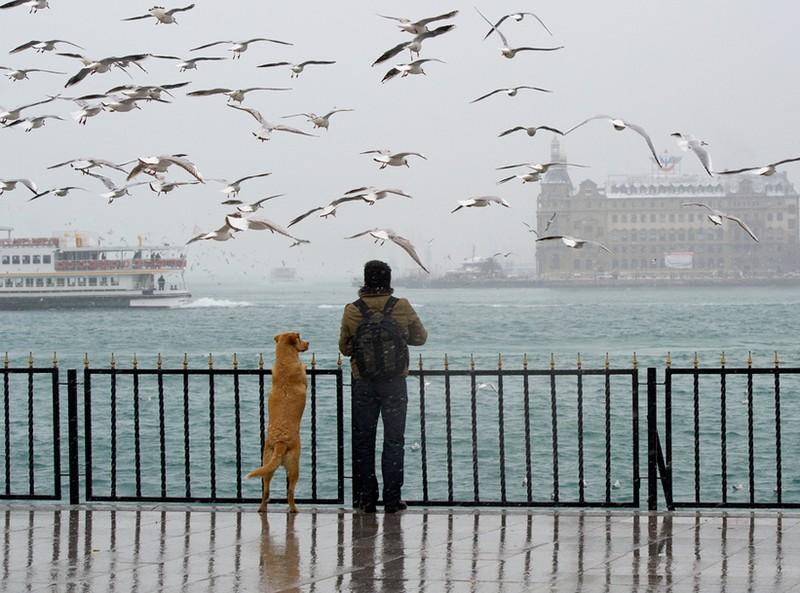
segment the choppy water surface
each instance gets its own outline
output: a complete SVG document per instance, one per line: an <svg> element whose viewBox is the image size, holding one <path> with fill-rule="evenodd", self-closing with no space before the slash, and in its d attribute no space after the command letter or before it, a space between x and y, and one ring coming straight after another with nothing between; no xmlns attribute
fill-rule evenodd
<svg viewBox="0 0 800 593"><path fill-rule="evenodd" d="M689 366L696 350L702 365L715 366L723 350L730 366L743 366L750 350L757 366L770 365L775 350L784 366L797 366L800 358L798 343L800 288L768 288L397 290L414 304L429 332L428 344L412 350L412 357L422 353L425 368L441 368L446 353L452 368L466 368L472 353L478 368L495 369L501 352L505 368L519 368L525 352L532 367L546 367L552 351L558 367L572 367L579 352L585 368L601 366L607 351L613 367L630 368L633 351L641 364L662 367L668 350L675 366ZM344 304L354 299L356 290L344 284L283 284L258 289L195 289L195 300L187 307L169 310L85 310L0 312L1 350L7 350L14 364L22 365L30 351L44 364L56 350L62 367L79 366L86 351L93 366L107 366L111 351L125 367L135 352L141 366L152 366L160 351L167 366L178 367L186 351L193 366L205 366L210 352L219 366L228 366L235 351L243 367L254 366L261 351L270 365L274 334L297 329L309 342L321 368L335 365L340 317ZM770 500L775 481L774 379L769 375L754 381L757 498ZM602 378L584 385L586 499L601 499L604 494L604 406ZM727 387L728 478L733 500L747 500L747 432L744 379L731 379ZM530 386L534 497L546 501L552 492L550 385L533 381ZM720 477L720 390L718 377L701 381L701 448L702 493L717 496ZM505 382L505 448L509 499L524 499L526 473L521 379ZM632 470L630 385L621 378L614 381L612 404L612 478L622 484L613 496L617 501L629 498ZM468 381L452 382L453 471L456 497L471 497L473 473ZM446 493L446 434L443 380L432 378L426 386L426 423L430 491L435 497ZM482 498L496 497L498 489L498 405L491 388L478 393L478 456ZM693 493L692 378L684 377L674 384L676 488L686 494ZM785 377L782 391L783 497L800 499L798 383ZM567 494L577 489L576 384L567 380L559 383L558 409L561 488ZM215 436L218 489L226 496L235 493L235 454L230 385L221 380L218 387ZM185 484L182 385L166 382L168 491L181 495ZM157 494L160 485L158 411L155 382L141 384L143 488ZM191 387L191 480L208 481L208 384L194 378ZM120 378L117 417L118 493L134 489L130 380ZM108 489L110 460L108 383L96 382L93 415L96 490ZM244 470L258 463L258 389L255 381L243 380L241 387ZM421 481L419 402L416 383L412 382L407 443L407 493L414 499ZM335 433L327 428L319 434L319 495L335 495ZM323 427L335 418L331 383L321 382L318 419ZM47 430L37 430L37 451L48 448ZM27 457L24 439L11 445L11 452ZM25 424L27 411L23 406L10 422ZM258 485L246 484L245 494L257 495ZM643 372L640 399L643 418L645 390ZM311 488L306 478L300 487L307 496ZM306 437L305 469L310 460Z"/></svg>

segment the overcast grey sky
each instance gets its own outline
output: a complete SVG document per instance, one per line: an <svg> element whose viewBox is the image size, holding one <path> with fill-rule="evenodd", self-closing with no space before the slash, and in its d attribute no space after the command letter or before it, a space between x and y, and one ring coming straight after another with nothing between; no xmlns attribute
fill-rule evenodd
<svg viewBox="0 0 800 593"><path fill-rule="evenodd" d="M309 278L356 274L366 258L382 257L400 273L415 266L395 245L373 246L367 238L343 242L342 237L374 227L389 227L410 239L431 268L440 271L473 252L515 251L517 266L532 263L533 245L520 220L533 221L538 184L496 186L498 165L531 160L544 163L549 157L551 135L496 137L500 131L517 124L549 124L562 129L603 112L644 125L659 150L678 151L668 134L679 129L707 140L717 169L761 164L800 155L798 142L800 82L796 69L800 7L797 2L588 0L558 2L500 1L478 5L492 20L509 11L535 10L555 34L551 39L533 20L503 25L512 45L564 45L562 52L520 54L511 61L499 56L497 37L481 40L487 28L470 3L431 1L252 2L196 0L196 9L178 15L179 26L119 21L146 11L151 3L51 0L52 9L30 16L24 7L0 12L0 65L77 72L79 62L52 54L7 54L8 50L31 39L62 38L83 46L88 57L144 52L178 55L229 55L224 46L190 54L191 47L218 40L267 36L292 42L294 47L255 43L238 61L204 62L198 71L179 74L174 61L148 60L146 74L133 67L129 70L137 85L192 81L191 90L211 87L291 86L291 93L251 93L244 102L272 121L299 111L325 112L336 106L356 109L333 116L330 130L311 138L279 133L262 145L249 134L258 126L250 116L225 107L225 97L188 98L179 90L172 104L142 104L143 110L124 114L104 113L80 127L70 118L26 134L19 128L0 129L1 178L30 177L42 188L77 184L93 191L60 199L47 197L28 204L25 189L0 197L0 225L15 226L17 236L49 234L67 228L134 237L146 233L154 241L186 242L196 226L207 231L219 227L226 211L218 185L192 186L158 198L144 186L109 206L100 196L102 185L65 168L49 172L44 167L69 158L92 156L122 161L141 155L187 152L205 176L233 178L269 170L274 175L245 184L241 197L254 200L271 193L287 193L258 213L281 224L360 185L399 187L414 195L414 200L386 199L374 206L344 205L336 218L310 217L293 228L298 236L312 240L312 245L290 249L288 240L261 232L242 233L235 241L194 244L188 248L190 260L207 262L227 278L254 281L284 260ZM602 184L609 174L646 173L651 169L645 144L634 133L614 133L605 122L595 122L568 136L563 145L571 161L592 166L570 172L575 183L589 177ZM422 55L447 61L426 66L427 75L379 83L389 65L409 61L407 52L383 66L369 67L378 54L408 37L376 12L419 18L459 8L455 31L425 43ZM72 95L103 91L131 80L118 71L90 77L64 92L65 76L31 74L32 80L14 83L0 79L0 105L12 108L60 91ZM376 148L422 152L429 160L382 171L361 151ZM283 60L336 59L337 65L310 67L295 81L285 68L255 69L259 63ZM480 194L500 194L512 207L450 212L457 200ZM552 94L499 95L472 106L468 101L495 88L529 83L555 90ZM66 116L76 108L71 103L57 102L31 109L26 115L51 113ZM703 173L692 155L683 160L685 173ZM280 122L311 129L301 118ZM222 273L225 257L237 264Z"/></svg>

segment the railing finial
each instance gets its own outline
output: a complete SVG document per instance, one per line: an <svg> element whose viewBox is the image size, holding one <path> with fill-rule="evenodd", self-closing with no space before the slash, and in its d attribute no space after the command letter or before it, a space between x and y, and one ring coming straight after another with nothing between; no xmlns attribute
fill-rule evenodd
<svg viewBox="0 0 800 593"><path fill-rule="evenodd" d="M576 367L579 371L582 368L582 364L580 352L577 353L576 363Z"/></svg>
<svg viewBox="0 0 800 593"><path fill-rule="evenodd" d="M638 369L639 364L636 352L633 352L632 364L634 370Z"/></svg>
<svg viewBox="0 0 800 593"><path fill-rule="evenodd" d="M470 363L469 361L470 370L473 371L475 370L475 366L474 355L473 353L470 353Z"/></svg>
<svg viewBox="0 0 800 593"><path fill-rule="evenodd" d="M8 368L9 366L9 358L7 350L4 354L3 360L3 364L4 368Z"/></svg>
<svg viewBox="0 0 800 593"><path fill-rule="evenodd" d="M447 353L445 353L444 358L444 370L448 370L449 368L449 364L448 357Z"/></svg>
<svg viewBox="0 0 800 593"><path fill-rule="evenodd" d="M699 359L698 354L695 350L694 354L693 363L693 367L696 368L694 369L699 368Z"/></svg>
<svg viewBox="0 0 800 593"><path fill-rule="evenodd" d="M207 362L209 370L213 368L213 357L212 353L209 353L208 358L208 362Z"/></svg>
<svg viewBox="0 0 800 593"><path fill-rule="evenodd" d="M112 351L110 361L110 365L111 369L115 369L116 367L116 360L115 355Z"/></svg>
<svg viewBox="0 0 800 593"><path fill-rule="evenodd" d="M234 370L238 369L239 364L238 359L237 353L235 351L233 354L232 363Z"/></svg>
<svg viewBox="0 0 800 593"><path fill-rule="evenodd" d="M671 368L671 353L672 352L668 351L666 357L666 368Z"/></svg>
<svg viewBox="0 0 800 593"><path fill-rule="evenodd" d="M315 369L316 367L316 355L315 353L316 352L312 353L311 364L312 369Z"/></svg>
<svg viewBox="0 0 800 593"><path fill-rule="evenodd" d="M723 350L720 357L720 366L725 368L726 362L725 352Z"/></svg>
<svg viewBox="0 0 800 593"><path fill-rule="evenodd" d="M551 370L554 370L555 368L555 362L554 353L551 352L550 355L549 365Z"/></svg>
<svg viewBox="0 0 800 593"><path fill-rule="evenodd" d="M183 358L182 365L184 370L187 370L189 365L188 353L185 352Z"/></svg>
<svg viewBox="0 0 800 593"><path fill-rule="evenodd" d="M31 368L34 366L34 361L33 357L32 352L29 352L28 363L28 367Z"/></svg>
<svg viewBox="0 0 800 593"><path fill-rule="evenodd" d="M752 363L753 363L751 351L748 351L748 353L747 364L748 368L752 368Z"/></svg>
<svg viewBox="0 0 800 593"><path fill-rule="evenodd" d="M161 369L162 367L162 357L160 351L157 355L156 365L157 369Z"/></svg>
<svg viewBox="0 0 800 593"><path fill-rule="evenodd" d="M523 356L523 369L526 370L528 369L528 357L527 353L524 353Z"/></svg>
<svg viewBox="0 0 800 593"><path fill-rule="evenodd" d="M423 358L422 353L419 353L418 360L418 362L419 370L423 370Z"/></svg>
<svg viewBox="0 0 800 593"><path fill-rule="evenodd" d="M263 353L259 353L258 364L258 366L259 370L263 370L264 366L264 360Z"/></svg>
<svg viewBox="0 0 800 593"><path fill-rule="evenodd" d="M342 366L342 358L341 353L338 353L337 358L337 368L341 368Z"/></svg>
<svg viewBox="0 0 800 593"><path fill-rule="evenodd" d="M610 361L608 352L605 353L604 363L604 367L607 371L610 367Z"/></svg>
<svg viewBox="0 0 800 593"><path fill-rule="evenodd" d="M775 368L778 368L780 363L779 361L778 352L774 350L773 364Z"/></svg>
<svg viewBox="0 0 800 593"><path fill-rule="evenodd" d="M88 352L85 352L83 362L84 368L88 368L89 366L89 361Z"/></svg>
<svg viewBox="0 0 800 593"><path fill-rule="evenodd" d="M498 355L498 359L497 366L498 370L502 370L503 366L502 355L500 352Z"/></svg>
<svg viewBox="0 0 800 593"><path fill-rule="evenodd" d="M52 360L52 364L53 368L57 368L58 366L58 361L57 354L54 350Z"/></svg>
<svg viewBox="0 0 800 593"><path fill-rule="evenodd" d="M133 369L138 369L138 363L137 354L134 352L132 360L132 363Z"/></svg>

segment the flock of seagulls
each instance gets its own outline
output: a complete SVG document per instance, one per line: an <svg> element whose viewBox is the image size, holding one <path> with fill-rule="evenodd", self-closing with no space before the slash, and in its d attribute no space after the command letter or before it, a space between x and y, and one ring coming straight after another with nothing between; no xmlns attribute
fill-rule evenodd
<svg viewBox="0 0 800 593"><path fill-rule="evenodd" d="M111 203L130 194L133 187L148 186L158 197L188 186L221 183L225 200L220 203L233 208L219 228L193 236L187 244L202 241L227 241L240 232L265 230L292 240L292 247L310 242L296 237L288 229L317 213L317 218L335 217L338 209L346 204L371 206L388 197L413 198L402 189L363 185L295 216L285 227L252 215L281 194L268 195L256 200L242 200L238 197L244 182L269 176L270 172L253 173L234 180L204 177L186 154L139 156L123 163L92 157L74 158L49 166L49 170L67 167L87 178L98 181L106 190L99 194ZM120 71L132 78L131 68L145 73L148 60L175 60L179 73L196 70L202 62L237 60L254 45L293 46L289 41L264 37L241 40L219 40L189 48L190 53L223 46L229 57L197 55L188 58L149 52L88 58L82 46L64 39L32 39L9 50L11 56L30 51L36 55L52 54L60 60L78 60L82 66L63 83L65 89L75 87L90 77ZM126 113L156 103L171 103L177 91L192 84L188 80L157 85L123 84L98 93L67 97L59 93L13 108L0 107L0 126L31 132L44 127L49 122L66 120L59 113L29 113L34 108L53 107L65 101L79 108L70 115L81 126L104 113ZM447 63L436 57L420 57L429 40L444 36L454 30L458 9L419 19L380 14L376 16L393 22L405 38L378 55L371 66L381 65L407 51L411 61L392 66L380 79L381 83L414 75L426 75L424 65ZM355 110L335 107L321 114L311 111L282 115L281 119L304 118L313 131L271 122L259 110L242 105L251 93L292 91L288 87L248 86L240 88L219 87L189 90L184 95L191 97L225 96L227 107L247 113L259 126L250 134L263 143L279 132L315 138L314 130L328 130L334 115ZM491 19L475 7L476 13L489 27L482 40L499 39L501 56L511 60L524 53L548 53L564 49L563 45L511 44L505 31L530 17L552 38L553 32L539 16L530 11L506 13ZM542 131L565 137L597 119L608 122L614 131L631 130L643 140L651 157L659 167L663 166L653 141L644 127L617 116L594 115L565 130L550 124L517 125L498 132L499 138L522 132L532 138ZM785 159L763 165L726 170L714 170L707 142L682 131L671 134L681 149L694 153L708 175L772 175L782 165L800 161L800 157ZM497 170L514 172L496 182L499 186L517 180L524 184L540 181L552 167L586 167L579 164L563 162L526 162L500 166ZM41 190L30 179L0 179L0 194L15 191L19 185L31 191L30 201L49 196L61 198L90 188L66 184ZM125 22L149 21L156 25L178 25L177 16L197 15L194 4L172 7L154 6L144 13L120 19ZM605 245L592 239L563 234L548 234L558 214L554 212L541 231L523 223L539 242L557 242L569 248L580 249L588 245L612 253ZM376 227L344 238L368 237L382 245L388 241L402 248L422 270L428 272L411 242L391 229ZM413 159L429 160L421 151L363 150L383 170L389 167L409 167ZM287 68L291 79L297 79L308 67L335 66L338 61L326 58L297 61L280 60L257 64L256 69ZM686 202L682 206L704 208L709 223L719 226L728 221L738 226L755 241L759 239L741 218L725 213L701 202ZM451 214L467 208L512 207L504 198L494 195L483 195L457 200ZM0 71L11 81L22 84L32 74L68 76L63 70L40 68L22 68L0 65ZM549 89L529 83L494 89L468 102L475 104L500 94L515 98L522 92L551 93ZM0 9L27 8L30 14L50 8L47 0L14 0L0 5ZM169 179L170 171L183 171L190 179ZM117 181L102 173L125 175L124 181ZM507 257L511 252L499 252L494 255ZM149 180L134 180L144 174Z"/></svg>

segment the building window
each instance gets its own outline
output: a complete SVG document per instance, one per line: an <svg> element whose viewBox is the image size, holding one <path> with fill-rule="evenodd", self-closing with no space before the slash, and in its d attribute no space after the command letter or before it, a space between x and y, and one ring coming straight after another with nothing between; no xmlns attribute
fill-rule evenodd
<svg viewBox="0 0 800 593"><path fill-rule="evenodd" d="M76 286L76 279L73 277L69 277L71 278L67 278L67 286L72 287Z"/></svg>
<svg viewBox="0 0 800 593"><path fill-rule="evenodd" d="M91 286L97 286L97 278L95 277L90 277L88 280L88 285Z"/></svg>
<svg viewBox="0 0 800 593"><path fill-rule="evenodd" d="M11 260L12 262L12 264L19 264L20 262L20 256L16 255L13 255Z"/></svg>
<svg viewBox="0 0 800 593"><path fill-rule="evenodd" d="M6 255L7 256L2 256L2 259L0 260L2 263L2 265L6 265L10 264L10 257Z"/></svg>
<svg viewBox="0 0 800 593"><path fill-rule="evenodd" d="M41 257L38 255L33 255L32 258L32 263L35 264L40 264L41 262Z"/></svg>
<svg viewBox="0 0 800 593"><path fill-rule="evenodd" d="M77 283L79 287L87 286L86 285L86 278L84 277L79 277Z"/></svg>
<svg viewBox="0 0 800 593"><path fill-rule="evenodd" d="M54 285L54 283L53 278L47 278L46 281L46 286L49 287L53 287Z"/></svg>
<svg viewBox="0 0 800 593"><path fill-rule="evenodd" d="M35 281L36 287L40 288L43 287L44 287L44 279L42 278L37 278Z"/></svg>
<svg viewBox="0 0 800 593"><path fill-rule="evenodd" d="M108 284L108 278L106 277L101 277L99 281L99 285L102 286L107 286Z"/></svg>
<svg viewBox="0 0 800 593"><path fill-rule="evenodd" d="M110 282L111 286L119 286L119 279L115 277L110 277ZM555 263L555 267L558 267L558 258L554 258Z"/></svg>
<svg viewBox="0 0 800 593"><path fill-rule="evenodd" d="M33 278L25 278L25 287L28 288L33 287Z"/></svg>
<svg viewBox="0 0 800 593"><path fill-rule="evenodd" d="M13 282L12 279L8 278L6 278L4 282L5 287L11 287L13 286Z"/></svg>
<svg viewBox="0 0 800 593"><path fill-rule="evenodd" d="M15 280L15 287L19 288L24 286L24 281L22 278L18 278L16 279Z"/></svg>
<svg viewBox="0 0 800 593"><path fill-rule="evenodd" d="M22 264L30 264L31 262L30 256L28 255L23 255L22 258Z"/></svg>
<svg viewBox="0 0 800 593"><path fill-rule="evenodd" d="M45 264L50 264L51 262L51 256L49 255L46 255L42 256L42 263Z"/></svg>
<svg viewBox="0 0 800 593"><path fill-rule="evenodd" d="M56 286L59 287L64 287L65 285L65 278L61 277L57 278L56 279Z"/></svg>

